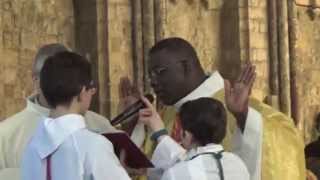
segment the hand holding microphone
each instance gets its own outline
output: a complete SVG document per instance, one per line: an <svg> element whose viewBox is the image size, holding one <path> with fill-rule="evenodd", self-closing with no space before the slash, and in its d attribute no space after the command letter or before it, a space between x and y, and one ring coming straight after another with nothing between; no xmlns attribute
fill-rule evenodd
<svg viewBox="0 0 320 180"><path fill-rule="evenodd" d="M148 126L153 132L156 132L160 130L164 129L164 124L160 116L154 106L149 102L147 98L143 97L141 97L141 99L144 103L145 104L145 108L141 109L139 112L139 121L144 124Z"/></svg>
<svg viewBox="0 0 320 180"><path fill-rule="evenodd" d="M111 123L114 127L115 126L126 121L127 120L131 117L139 112L139 110L145 107L146 107L142 99L138 100L133 104L128 107L121 113L112 120ZM148 94L144 96L152 103L154 99L152 95L150 94Z"/></svg>

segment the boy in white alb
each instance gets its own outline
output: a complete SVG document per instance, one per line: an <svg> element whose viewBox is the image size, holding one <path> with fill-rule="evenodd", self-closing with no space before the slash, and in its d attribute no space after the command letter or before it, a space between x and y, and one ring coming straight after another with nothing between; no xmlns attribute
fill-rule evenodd
<svg viewBox="0 0 320 180"><path fill-rule="evenodd" d="M91 77L91 69L90 64L86 59L81 56L71 52L61 52L49 58L44 65L40 75L40 85L45 97L52 109L48 118L45 118L39 125L35 133L26 148L22 159L21 172L21 180L109 180L113 179L122 180L129 180L130 178L122 166L114 153L112 144L103 137L87 130L83 115L88 109L90 105L92 97L96 90Z"/></svg>
<svg viewBox="0 0 320 180"><path fill-rule="evenodd" d="M226 133L226 112L222 103L217 100L210 98L202 98L187 102L180 108L179 116L183 131L181 135L182 142L182 146L176 142L168 135L163 123L156 111L148 101L144 99L147 108L140 111L140 121L146 124L153 132L151 139L159 142L153 154L152 158L155 168L149 170L149 179L155 180L159 179L164 180L235 180L249 180L250 178L248 170L242 160L234 154L230 153L224 151L221 143Z"/></svg>

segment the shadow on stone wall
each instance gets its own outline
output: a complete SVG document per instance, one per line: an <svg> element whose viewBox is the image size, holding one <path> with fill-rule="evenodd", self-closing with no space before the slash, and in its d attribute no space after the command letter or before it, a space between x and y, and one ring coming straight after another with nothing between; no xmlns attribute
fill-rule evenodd
<svg viewBox="0 0 320 180"><path fill-rule="evenodd" d="M97 20L97 0L73 0L74 7L75 27L75 49L76 51L90 60L92 67L93 79L98 83L98 50ZM98 92L94 97L91 105L91 109L98 112L99 108L99 101Z"/></svg>
<svg viewBox="0 0 320 180"><path fill-rule="evenodd" d="M220 54L220 58L217 63L218 68L222 75L226 78L234 79L239 72L241 63L240 56L240 49L239 16L238 0L229 0L224 2L221 8L220 32L221 33L220 44L221 49Z"/></svg>

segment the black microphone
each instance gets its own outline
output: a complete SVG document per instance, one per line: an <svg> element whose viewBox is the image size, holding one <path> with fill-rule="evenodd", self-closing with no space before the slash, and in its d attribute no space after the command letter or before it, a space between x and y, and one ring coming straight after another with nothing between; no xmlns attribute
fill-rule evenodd
<svg viewBox="0 0 320 180"><path fill-rule="evenodd" d="M131 105L127 108L121 113L117 116L111 121L111 125L115 126L121 123L130 117L135 114L141 109L145 107L145 105L144 103L141 99ZM154 99L153 95L149 94L146 94L145 96L151 103L155 100Z"/></svg>

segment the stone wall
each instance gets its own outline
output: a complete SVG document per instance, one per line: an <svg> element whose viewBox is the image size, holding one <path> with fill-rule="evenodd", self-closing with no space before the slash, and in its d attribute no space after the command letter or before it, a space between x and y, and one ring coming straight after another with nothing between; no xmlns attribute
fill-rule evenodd
<svg viewBox="0 0 320 180"><path fill-rule="evenodd" d="M230 1L221 1L221 5L211 8L202 1L165 1L164 6L163 21L163 27L164 37L180 36L191 42L196 49L198 53L201 63L207 72L219 69L224 76L233 79L238 74L241 66L246 61L252 61L257 67L257 80L253 91L253 95L262 101L269 93L268 82L268 37L267 14L267 5L266 1L256 0L251 0L246 4L242 1L228 0ZM218 1L213 2L218 3Z"/></svg>
<svg viewBox="0 0 320 180"><path fill-rule="evenodd" d="M206 6L202 1L182 1L165 1L164 6L163 21L163 25L164 37L174 37L176 36L181 37L191 42L191 43L196 49L199 57L203 66L207 72L211 72L213 69L217 69L217 61L219 58L219 46L220 38L219 34L220 28L220 9L211 9Z"/></svg>
<svg viewBox="0 0 320 180"><path fill-rule="evenodd" d="M320 113L320 47L320 9L316 9L312 11L305 7L298 7L298 12L297 19L298 17L297 46L297 60L299 65L297 75L297 81L299 88L298 96L300 97L301 101L299 105L302 113L302 119L304 122L304 131L306 143L315 138L313 132L314 122L316 115Z"/></svg>
<svg viewBox="0 0 320 180"><path fill-rule="evenodd" d="M108 16L109 26L108 30L109 42L108 40L109 48L109 61L110 91L110 104L111 116L115 116L117 113L117 108L119 92L119 84L121 76L127 76L131 78L133 77L132 56L132 44L131 7L130 0L109 0L108 9Z"/></svg>
<svg viewBox="0 0 320 180"><path fill-rule="evenodd" d="M250 60L256 67L257 76L256 81L254 86L253 95L259 99L262 100L268 95L269 91L269 81L268 76L269 70L269 62L268 39L268 30L267 7L267 0L248 0L248 10L249 32L249 56Z"/></svg>
<svg viewBox="0 0 320 180"><path fill-rule="evenodd" d="M25 105L25 98L32 93L31 71L32 63L36 50L42 45L46 43L59 42L63 43L70 47L74 46L73 8L71 0L0 0L0 7L0 70L1 74L0 79L0 95L1 99L0 112L0 120L5 118L22 109Z"/></svg>

